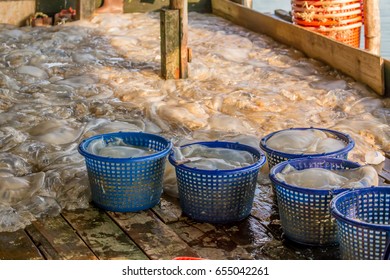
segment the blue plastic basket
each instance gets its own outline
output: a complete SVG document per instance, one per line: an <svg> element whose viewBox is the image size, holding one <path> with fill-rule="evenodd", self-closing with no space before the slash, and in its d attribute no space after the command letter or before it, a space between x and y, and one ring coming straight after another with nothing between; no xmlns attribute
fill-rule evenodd
<svg viewBox="0 0 390 280"><path fill-rule="evenodd" d="M99 207L107 210L121 212L134 212L150 208L157 204L161 198L163 176L166 162L166 158L172 147L172 143L160 136L141 132L118 132L106 134L97 135L82 141L78 147L79 153L85 157L85 159L92 196L92 201ZM157 152L147 156L131 158L113 158L100 156L89 153L87 149L89 144L96 139L102 139L108 143L113 141L118 138L123 140L125 144L146 147Z"/></svg>
<svg viewBox="0 0 390 280"><path fill-rule="evenodd" d="M328 190L311 189L290 185L276 178L276 174L281 173L288 163L298 170L313 168L321 168L331 170L335 170L357 168L360 164L342 159L323 157L308 158L295 159L282 162L273 167L270 172L270 178L276 191L277 200L282 228L286 237L292 241L306 245L322 246L329 245L335 245L338 243L337 236L337 229L336 224L330 213L329 206L330 202L334 195L347 190L346 189Z"/></svg>
<svg viewBox="0 0 390 280"><path fill-rule="evenodd" d="M390 238L389 240L384 254L384 258L382 259L386 260L390 260Z"/></svg>
<svg viewBox="0 0 390 280"><path fill-rule="evenodd" d="M386 252L386 246L390 240L390 186L386 187L375 187L353 190L345 192L334 197L330 206L331 212L337 222L340 247L340 254L342 259L361 259L366 260L385 259L389 259L389 252Z"/></svg>
<svg viewBox="0 0 390 280"><path fill-rule="evenodd" d="M175 166L181 207L184 214L197 221L215 223L226 223L238 221L247 217L251 212L256 187L256 183L259 170L265 162L265 156L259 149L238 143L214 141L216 142L199 142L186 145L185 146L198 144L213 148L223 148L246 151L251 153L257 162L249 166L231 170L203 170L186 166L186 165L177 163L173 151L169 157L169 161Z"/></svg>
<svg viewBox="0 0 390 280"><path fill-rule="evenodd" d="M268 164L270 169L277 164L284 161L291 159L307 157L327 157L347 159L348 154L350 150L352 150L355 145L355 143L352 138L348 135L340 132L328 129L309 127L311 128L292 128L284 130L277 131L269 134L261 139L260 144L261 149L265 151L267 159ZM343 141L346 145L343 149L336 151L328 153L314 154L294 154L286 153L274 150L267 146L267 142L271 137L280 132L288 130L308 130L313 129L320 130L335 137L337 139Z"/></svg>

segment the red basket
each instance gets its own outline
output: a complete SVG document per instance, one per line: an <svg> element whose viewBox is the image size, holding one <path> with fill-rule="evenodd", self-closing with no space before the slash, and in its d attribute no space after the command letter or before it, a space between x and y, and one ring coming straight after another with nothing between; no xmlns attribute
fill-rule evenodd
<svg viewBox="0 0 390 280"><path fill-rule="evenodd" d="M308 1L296 0L291 0L292 15L293 23L305 27L305 28L322 34L326 36L355 47L360 47L360 33L363 20L362 9L362 4L361 0L332 0L325 1L317 0Z"/></svg>
<svg viewBox="0 0 390 280"><path fill-rule="evenodd" d="M182 256L184 257L176 257L172 260L204 260L206 259L195 257L186 257Z"/></svg>
<svg viewBox="0 0 390 280"><path fill-rule="evenodd" d="M316 28L306 28L308 29L315 32L319 33L323 35L354 47L359 48L360 46L360 36L362 23L356 23L358 24L353 24L351 25L338 27L328 28L324 27Z"/></svg>

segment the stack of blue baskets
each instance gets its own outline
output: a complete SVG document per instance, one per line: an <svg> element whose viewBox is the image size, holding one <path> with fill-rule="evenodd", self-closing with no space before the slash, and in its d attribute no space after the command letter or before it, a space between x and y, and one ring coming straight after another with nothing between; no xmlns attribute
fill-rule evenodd
<svg viewBox="0 0 390 280"><path fill-rule="evenodd" d="M384 259L390 259L390 186L387 187L374 187L347 191L336 196L331 203L331 214L336 218L339 237L341 259L363 259L367 260Z"/></svg>
<svg viewBox="0 0 390 280"><path fill-rule="evenodd" d="M171 153L168 160L175 166L179 193L180 203L183 213L197 221L215 223L226 223L238 221L247 217L250 213L253 203L258 173L260 168L265 162L265 157L259 149L238 143L214 141L216 142L199 142L190 144L185 146L200 144L212 148L223 148L246 151L251 153L256 160L253 164L246 167L230 170L205 170L189 167L176 161L175 154Z"/></svg>
<svg viewBox="0 0 390 280"><path fill-rule="evenodd" d="M353 149L355 143L349 135L337 131L326 129L309 127L311 128L292 128L274 132L261 139L260 146L265 152L270 170L270 177L276 196L282 228L286 237L291 240L300 244L321 246L326 245L334 245L338 243L336 225L329 211L329 204L334 195L342 190L332 191L306 188L290 185L278 179L276 175L281 172L289 164L293 167L298 170L313 168L322 168L330 170L355 168L361 165L347 160L349 151ZM313 129L322 131L344 142L345 146L344 148L333 152L317 154L294 154L286 153L272 149L267 146L267 142L271 137L280 132L291 130L313 130Z"/></svg>
<svg viewBox="0 0 390 280"><path fill-rule="evenodd" d="M82 141L79 146L79 151L85 158L92 196L92 201L99 207L107 210L121 212L134 212L150 208L158 203L162 194L163 180L166 158L172 147L172 143L160 136L141 132L118 132L106 134L97 135ZM147 156L131 158L118 158L104 157L92 154L88 151L88 147L93 140L102 139L107 143L121 139L126 144L143 147L145 147L156 152Z"/></svg>

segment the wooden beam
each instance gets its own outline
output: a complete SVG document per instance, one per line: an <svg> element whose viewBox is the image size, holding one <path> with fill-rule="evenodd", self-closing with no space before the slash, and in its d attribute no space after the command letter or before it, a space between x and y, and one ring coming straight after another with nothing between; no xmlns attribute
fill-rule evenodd
<svg viewBox="0 0 390 280"><path fill-rule="evenodd" d="M167 195L163 194L160 200L160 203L153 207L152 210L165 224L176 222L181 218L182 214L182 210L179 204L179 199L171 197Z"/></svg>
<svg viewBox="0 0 390 280"><path fill-rule="evenodd" d="M147 260L147 257L137 246L103 210L100 210L94 207L89 207L91 208L72 211L63 211L62 215L77 232L88 246L100 260L117 260L121 259L136 260Z"/></svg>
<svg viewBox="0 0 390 280"><path fill-rule="evenodd" d="M170 0L170 9L175 10L179 10L179 33L180 55L180 78L188 78L188 51L187 47L188 41L188 0Z"/></svg>
<svg viewBox="0 0 390 280"><path fill-rule="evenodd" d="M34 243L40 246L40 250L44 253L47 259L74 260L93 260L97 258L63 218L61 215L56 217L49 217L42 220L34 221L31 225L26 228L26 230L34 241Z"/></svg>
<svg viewBox="0 0 390 280"><path fill-rule="evenodd" d="M160 11L160 23L161 45L161 74L164 79L180 79L180 51L179 28L179 10L166 10L164 9Z"/></svg>
<svg viewBox="0 0 390 280"><path fill-rule="evenodd" d="M383 95L385 90L384 85L384 72L383 59L380 57L367 52L336 41L332 39L289 23L280 20L271 16L266 15L239 5L227 0L211 0L214 14L225 18L237 24L256 32L265 34L284 44L291 46L303 52L310 57L322 61L370 87L377 93Z"/></svg>
<svg viewBox="0 0 390 280"><path fill-rule="evenodd" d="M38 249L27 235L24 230L20 230L13 232L0 232L0 260L42 260L44 259Z"/></svg>
<svg viewBox="0 0 390 280"><path fill-rule="evenodd" d="M389 98L390 96L390 60L384 59L384 69L385 91L384 96Z"/></svg>
<svg viewBox="0 0 390 280"><path fill-rule="evenodd" d="M96 4L95 1L91 0L77 0L76 3L76 7L75 7L77 14L77 19L81 20L85 19L89 19L93 14L96 8Z"/></svg>
<svg viewBox="0 0 390 280"><path fill-rule="evenodd" d="M107 212L118 224L147 255L151 259L155 260L162 259L173 259L174 257L183 256L199 257L199 255L193 250L178 236L166 225L150 211L143 211L136 213L127 213Z"/></svg>
<svg viewBox="0 0 390 280"><path fill-rule="evenodd" d="M231 0L231 1L244 6L250 8L254 7L253 6L253 0Z"/></svg>
<svg viewBox="0 0 390 280"><path fill-rule="evenodd" d="M365 46L366 50L374 54L379 55L380 53L380 43L381 39L380 28L380 19L379 0L363 0L364 22Z"/></svg>

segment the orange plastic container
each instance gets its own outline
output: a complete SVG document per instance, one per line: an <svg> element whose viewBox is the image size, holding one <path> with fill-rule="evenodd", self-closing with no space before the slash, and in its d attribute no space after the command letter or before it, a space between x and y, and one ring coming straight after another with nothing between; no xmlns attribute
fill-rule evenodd
<svg viewBox="0 0 390 280"><path fill-rule="evenodd" d="M360 47L360 33L363 20L362 7L362 0L337 0L317 1L313 0L309 1L295 0L291 0L291 6L293 23L315 32L319 33L332 38L336 40L350 45L356 47Z"/></svg>
<svg viewBox="0 0 390 280"><path fill-rule="evenodd" d="M186 257L182 256L184 257L176 257L172 260L204 260L206 259L194 257Z"/></svg>

